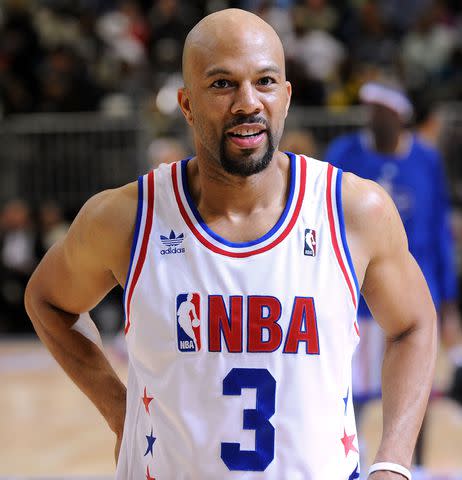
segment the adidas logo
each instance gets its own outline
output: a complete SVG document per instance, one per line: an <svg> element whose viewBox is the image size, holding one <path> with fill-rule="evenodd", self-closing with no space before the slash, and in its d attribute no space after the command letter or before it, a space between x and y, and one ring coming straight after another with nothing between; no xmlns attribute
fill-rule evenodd
<svg viewBox="0 0 462 480"><path fill-rule="evenodd" d="M184 240L184 234L182 233L176 236L174 231L172 229L169 236L160 235L160 240L163 245L168 248L160 251L161 255L165 255L182 253L186 252L184 248L178 248Z"/></svg>

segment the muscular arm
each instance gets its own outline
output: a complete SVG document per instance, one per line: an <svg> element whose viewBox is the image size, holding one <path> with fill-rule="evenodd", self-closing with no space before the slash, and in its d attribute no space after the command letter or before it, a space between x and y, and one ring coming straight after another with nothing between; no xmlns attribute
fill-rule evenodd
<svg viewBox="0 0 462 480"><path fill-rule="evenodd" d="M104 192L95 196L86 203L72 225L65 239L52 247L32 275L26 290L25 300L26 308L39 337L70 377L95 405L104 417L113 431L119 436L122 432L125 413L125 388L99 347L76 329L72 328L81 313L90 310L118 283L123 282L123 271L128 268L129 252L136 210L136 186L130 185L120 189Z"/></svg>
<svg viewBox="0 0 462 480"><path fill-rule="evenodd" d="M419 268L409 252L405 232L394 204L385 192L375 183L360 179L350 174L345 174L343 182L345 215L348 233L362 287L362 292L375 319L383 329L386 336L386 347L382 371L383 421L383 436L374 462L386 461L397 463L409 468L418 433L423 419L432 383L436 353L436 314L427 285ZM370 477L376 479L403 478L399 475L388 472L377 472Z"/></svg>

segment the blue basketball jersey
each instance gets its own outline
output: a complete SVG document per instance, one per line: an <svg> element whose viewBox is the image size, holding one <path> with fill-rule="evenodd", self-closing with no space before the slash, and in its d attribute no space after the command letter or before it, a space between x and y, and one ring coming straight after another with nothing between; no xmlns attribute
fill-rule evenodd
<svg viewBox="0 0 462 480"><path fill-rule="evenodd" d="M343 170L377 182L385 188L394 200L404 225L409 243L409 249L419 265L425 277L437 309L442 300L452 300L457 298L457 287L455 267L454 245L449 223L449 203L443 167L441 160L436 150L420 141L415 135L411 137L408 151L401 155L384 155L373 150L368 144L365 133L361 132L340 137L331 144L324 159L328 162ZM361 298L360 315L368 314L367 306Z"/></svg>

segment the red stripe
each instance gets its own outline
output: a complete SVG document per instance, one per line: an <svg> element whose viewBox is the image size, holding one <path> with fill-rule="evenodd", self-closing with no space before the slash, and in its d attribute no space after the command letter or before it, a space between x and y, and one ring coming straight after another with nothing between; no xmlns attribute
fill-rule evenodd
<svg viewBox="0 0 462 480"><path fill-rule="evenodd" d="M356 332L358 336L359 337L360 337L360 333L358 325L356 321L354 323L354 327Z"/></svg>
<svg viewBox="0 0 462 480"><path fill-rule="evenodd" d="M145 227L141 246L135 269L129 289L128 293L126 309L127 311L127 323L125 329L125 333L126 335L131 325L130 319L131 299L135 288L143 267L146 256L149 237L151 231L153 219L154 197L154 172L150 171L147 178L148 188L147 197L148 195L148 201Z"/></svg>
<svg viewBox="0 0 462 480"><path fill-rule="evenodd" d="M341 255L340 250L337 239L334 220L332 202L332 184L333 166L329 163L327 174L327 182L326 197L327 201L328 217L332 241L335 253L339 264L342 271L351 294L352 299L355 309L357 306L356 299L353 287L351 282Z"/></svg>
<svg viewBox="0 0 462 480"><path fill-rule="evenodd" d="M209 242L197 229L188 215L187 212L182 203L178 185L177 174L177 163L173 164L172 169L172 179L174 192L179 209L184 220L189 228L202 244L212 251L219 254L236 258L244 258L265 252L275 247L285 239L292 229L296 222L300 212L304 196L306 184L306 160L301 156L302 161L300 162L301 170L300 187L296 205L291 220L279 237L269 244L265 246L255 250L244 252L233 252L222 249Z"/></svg>

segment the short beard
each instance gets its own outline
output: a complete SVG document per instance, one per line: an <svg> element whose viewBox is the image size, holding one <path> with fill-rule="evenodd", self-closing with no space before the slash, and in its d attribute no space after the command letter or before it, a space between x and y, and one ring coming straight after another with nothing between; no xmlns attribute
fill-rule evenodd
<svg viewBox="0 0 462 480"><path fill-rule="evenodd" d="M266 129L266 132L268 143L265 153L258 159L252 160L249 158L254 154L253 149L243 150L240 158L232 158L226 154L226 135L223 136L220 145L220 164L227 173L242 177L248 177L261 172L268 167L274 155L275 149L273 137L270 131Z"/></svg>

